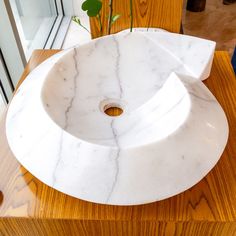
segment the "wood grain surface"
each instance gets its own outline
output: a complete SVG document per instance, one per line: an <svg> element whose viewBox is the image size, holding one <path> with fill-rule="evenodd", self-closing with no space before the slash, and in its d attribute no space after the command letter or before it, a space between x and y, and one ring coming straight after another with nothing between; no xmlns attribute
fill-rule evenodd
<svg viewBox="0 0 236 236"><path fill-rule="evenodd" d="M133 0L133 27L155 27L162 28L171 32L179 33L180 31L182 11L183 0ZM117 1L113 1L113 13L122 15L113 25L111 31L112 33L121 31L121 30L130 28L130 0L121 0ZM102 22L103 28L102 35L107 35L107 24L109 12L108 11L109 0L102 0L103 4L102 13ZM100 36L98 20L94 17L91 20L91 29L92 37L95 38Z"/></svg>
<svg viewBox="0 0 236 236"><path fill-rule="evenodd" d="M42 183L21 166L10 151L5 134L5 116L0 125L0 235L87 235L186 235L236 235L236 81L229 58L226 52L216 52L214 59L211 75L205 82L206 86L210 89L224 109L228 119L230 132L227 146L219 162L205 178L193 187L183 193L168 199L150 204L135 206L110 206L91 203L74 198L59 192ZM39 50L34 53L21 79L21 83L27 74L40 62L58 51L52 50Z"/></svg>

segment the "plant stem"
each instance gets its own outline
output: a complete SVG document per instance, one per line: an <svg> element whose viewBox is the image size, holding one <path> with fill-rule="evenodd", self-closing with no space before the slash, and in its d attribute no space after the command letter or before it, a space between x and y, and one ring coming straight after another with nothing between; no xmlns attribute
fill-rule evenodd
<svg viewBox="0 0 236 236"><path fill-rule="evenodd" d="M130 0L130 32L132 32L133 28L133 7L132 0Z"/></svg>
<svg viewBox="0 0 236 236"><path fill-rule="evenodd" d="M91 33L86 27L81 24L79 25L84 29L90 34Z"/></svg>
<svg viewBox="0 0 236 236"><path fill-rule="evenodd" d="M99 22L99 26L100 36L102 36L102 26L101 15L100 12L97 16L98 22Z"/></svg>
<svg viewBox="0 0 236 236"><path fill-rule="evenodd" d="M112 19L113 9L113 0L109 0L109 11L108 26L108 36L110 34L111 30Z"/></svg>
<svg viewBox="0 0 236 236"><path fill-rule="evenodd" d="M90 34L90 31L83 25L78 17L74 16L73 15L72 20L84 29Z"/></svg>

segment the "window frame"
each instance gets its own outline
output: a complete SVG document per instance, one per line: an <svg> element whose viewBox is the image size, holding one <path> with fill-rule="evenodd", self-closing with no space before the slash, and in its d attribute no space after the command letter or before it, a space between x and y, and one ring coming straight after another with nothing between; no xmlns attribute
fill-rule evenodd
<svg viewBox="0 0 236 236"><path fill-rule="evenodd" d="M4 74L6 76L1 76L1 83L4 91L0 93L4 95L6 101L9 101L10 97L18 82L22 74L27 63L26 57L22 45L16 25L9 0L0 0L0 13L1 17L0 26L0 32L5 32L0 37L0 48L1 50L0 55L3 62L0 68L0 75ZM55 6L56 6L57 16L51 30L43 49L48 49L52 48L58 32L63 21L65 15L68 16L73 14L71 6L73 0L54 0ZM60 44L60 40L57 40L57 46L61 47L63 40L61 40L61 46ZM69 26L70 21L68 21L68 17L66 17L67 27ZM65 22L63 26L65 28Z"/></svg>

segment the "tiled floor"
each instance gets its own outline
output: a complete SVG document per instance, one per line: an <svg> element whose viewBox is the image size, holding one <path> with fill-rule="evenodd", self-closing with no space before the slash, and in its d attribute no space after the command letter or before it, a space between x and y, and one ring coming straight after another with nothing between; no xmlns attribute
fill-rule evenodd
<svg viewBox="0 0 236 236"><path fill-rule="evenodd" d="M192 35L212 40L217 42L216 50L228 50L231 56L236 45L236 3L229 5L223 5L223 0L206 0L206 6L205 11L196 13L188 11L186 11L184 6L183 15L183 26L185 34Z"/></svg>

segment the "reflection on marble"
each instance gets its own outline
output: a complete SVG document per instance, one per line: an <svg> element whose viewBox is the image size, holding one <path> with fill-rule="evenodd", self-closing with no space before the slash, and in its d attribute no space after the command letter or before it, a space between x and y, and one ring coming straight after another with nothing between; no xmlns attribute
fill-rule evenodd
<svg viewBox="0 0 236 236"><path fill-rule="evenodd" d="M131 205L151 202L167 198L188 189L202 179L213 167L219 159L227 141L228 129L225 114L215 98L201 81L208 78L215 46L214 42L186 36L164 32L132 33L127 32L96 39L87 44L61 52L45 62L31 73L22 85L10 105L7 117L6 130L9 145L19 162L41 181L58 190L81 199L99 203L122 205ZM123 108L124 113L117 117L107 116L103 108L110 104Z"/></svg>
<svg viewBox="0 0 236 236"><path fill-rule="evenodd" d="M236 43L236 3L229 5L224 5L222 0L206 0L206 7L204 11L195 13L194 12L186 11L184 6L183 19L183 23L184 33L186 34L204 38L211 40L217 41L216 50L227 50L231 56L232 56Z"/></svg>

